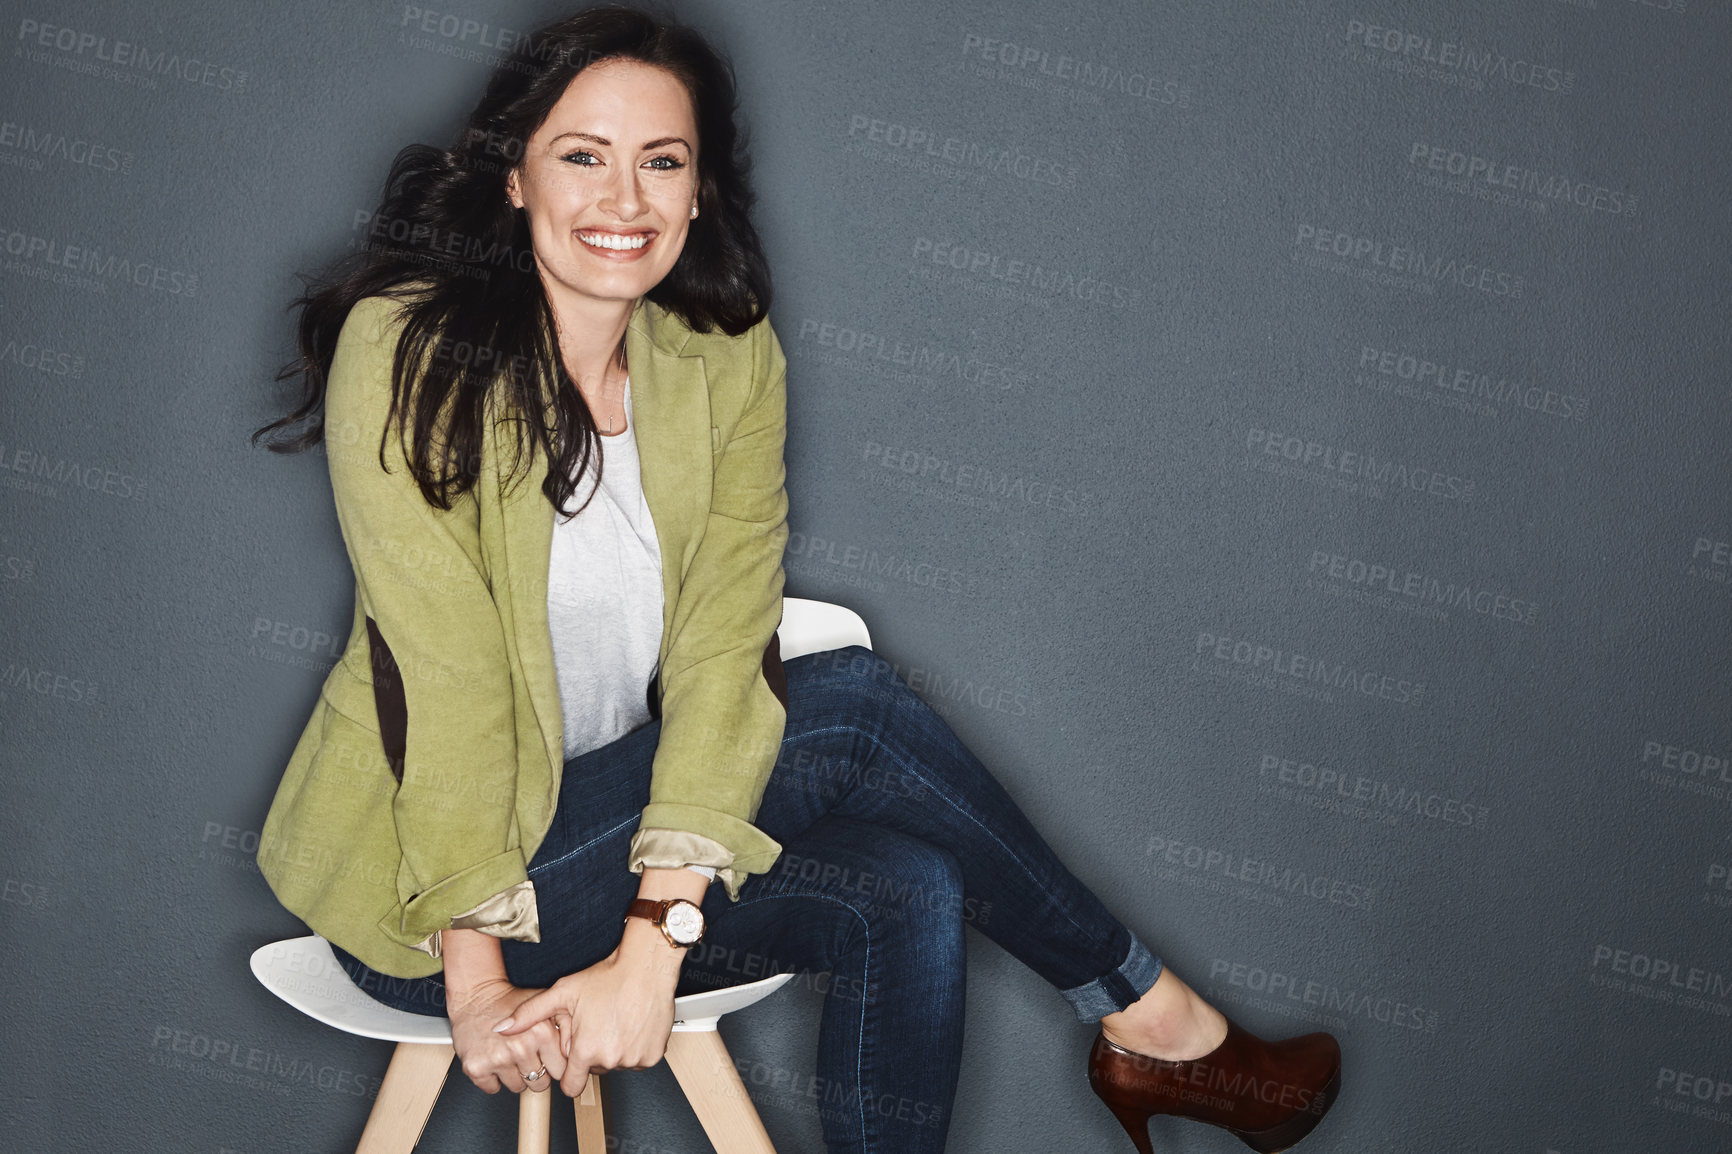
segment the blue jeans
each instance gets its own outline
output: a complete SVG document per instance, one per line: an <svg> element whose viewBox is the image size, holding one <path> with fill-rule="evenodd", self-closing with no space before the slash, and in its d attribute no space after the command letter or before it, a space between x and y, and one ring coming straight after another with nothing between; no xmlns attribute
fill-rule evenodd
<svg viewBox="0 0 1732 1154"><path fill-rule="evenodd" d="M1007 793L932 709L871 651L854 645L786 661L788 715L781 749L753 824L784 846L771 870L748 878L736 903L714 884L702 904L707 935L685 958L677 994L739 984L780 972L811 973L824 996L815 1077L776 1079L809 1101L816 1098L829 1154L921 1154L943 1150L960 1062L964 1007L964 925L972 925L1059 990L1086 1023L1127 1007L1155 984L1161 961L1065 868ZM540 988L603 959L616 947L640 879L623 867L649 788L660 722L652 723L565 764L555 822L527 870L536 890L542 941L502 941L506 974L517 985ZM340 949L336 955L360 987L384 1003L420 1014L444 1014L442 978L399 979L377 974Z"/></svg>

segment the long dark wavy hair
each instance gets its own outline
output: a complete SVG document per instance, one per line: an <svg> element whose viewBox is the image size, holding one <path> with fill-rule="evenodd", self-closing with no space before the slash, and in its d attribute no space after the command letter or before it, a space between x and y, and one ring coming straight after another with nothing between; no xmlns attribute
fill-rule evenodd
<svg viewBox="0 0 1732 1154"><path fill-rule="evenodd" d="M391 408L378 453L381 465L394 419L408 466L429 504L447 511L479 478L490 390L501 389L501 416L517 429L513 479L525 453L548 452L551 465L542 492L562 511L601 445L595 421L559 356L553 315L534 261L527 214L509 204L504 183L530 140L579 71L602 60L630 59L661 68L680 80L692 97L698 131L697 192L700 207L675 266L646 296L698 331L739 335L767 314L772 299L768 264L749 214L754 199L745 136L736 126L737 92L731 65L693 29L634 7L610 4L558 21L522 39L495 71L451 150L411 144L396 155L369 232L391 243L368 245L305 281L297 300L299 355L279 372L277 380L302 380L300 407L251 434L274 452L301 452L324 440L323 402L340 331L355 303L380 294L397 299L405 322L394 354Z"/></svg>

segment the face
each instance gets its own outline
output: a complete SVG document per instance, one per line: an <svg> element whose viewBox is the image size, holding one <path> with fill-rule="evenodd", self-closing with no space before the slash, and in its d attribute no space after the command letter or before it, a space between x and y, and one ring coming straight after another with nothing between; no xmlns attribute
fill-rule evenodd
<svg viewBox="0 0 1732 1154"><path fill-rule="evenodd" d="M546 120L527 143L522 163L508 175L507 191L513 205L527 210L536 260L551 298L633 301L664 279L681 253L697 197L697 126L686 87L670 73L637 61L615 60L590 65L575 77Z"/></svg>

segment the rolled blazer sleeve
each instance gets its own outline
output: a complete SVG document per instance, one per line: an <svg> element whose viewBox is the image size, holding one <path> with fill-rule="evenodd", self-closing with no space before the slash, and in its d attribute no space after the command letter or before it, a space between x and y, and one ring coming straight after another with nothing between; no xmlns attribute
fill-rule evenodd
<svg viewBox="0 0 1732 1154"><path fill-rule="evenodd" d="M328 460L338 517L370 628L370 656L380 732L394 772L401 773L392 808L400 856L396 882L403 913L380 922L381 931L400 944L427 950L427 938L507 891L516 894L517 935L536 941L533 902L515 811L517 760L513 696L504 629L484 571L476 501L471 491L444 512L427 503L406 466L394 421L386 441L382 469L378 450L390 401L391 364L398 330L390 301L370 297L355 306L341 333L326 391ZM520 886L530 889L529 908L525 909Z"/></svg>
<svg viewBox="0 0 1732 1154"><path fill-rule="evenodd" d="M716 866L730 898L737 901L745 876L769 870L782 846L751 824L777 756L786 722L785 687L780 663L766 650L780 621L784 578L782 559L788 534L785 480L786 360L767 318L749 330L753 387L715 462L712 498L704 535L685 574L671 624L672 634L663 669L661 730L652 768L651 795L630 848L629 868L687 862Z"/></svg>

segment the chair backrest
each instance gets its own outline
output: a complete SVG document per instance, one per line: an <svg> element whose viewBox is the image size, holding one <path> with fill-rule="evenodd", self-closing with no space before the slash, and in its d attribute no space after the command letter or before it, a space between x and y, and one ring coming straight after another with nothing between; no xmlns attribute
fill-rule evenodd
<svg viewBox="0 0 1732 1154"><path fill-rule="evenodd" d="M870 636L864 621L857 613L843 606L814 600L784 597L782 621L777 631L780 656L785 661L810 653L856 645L871 648Z"/></svg>

